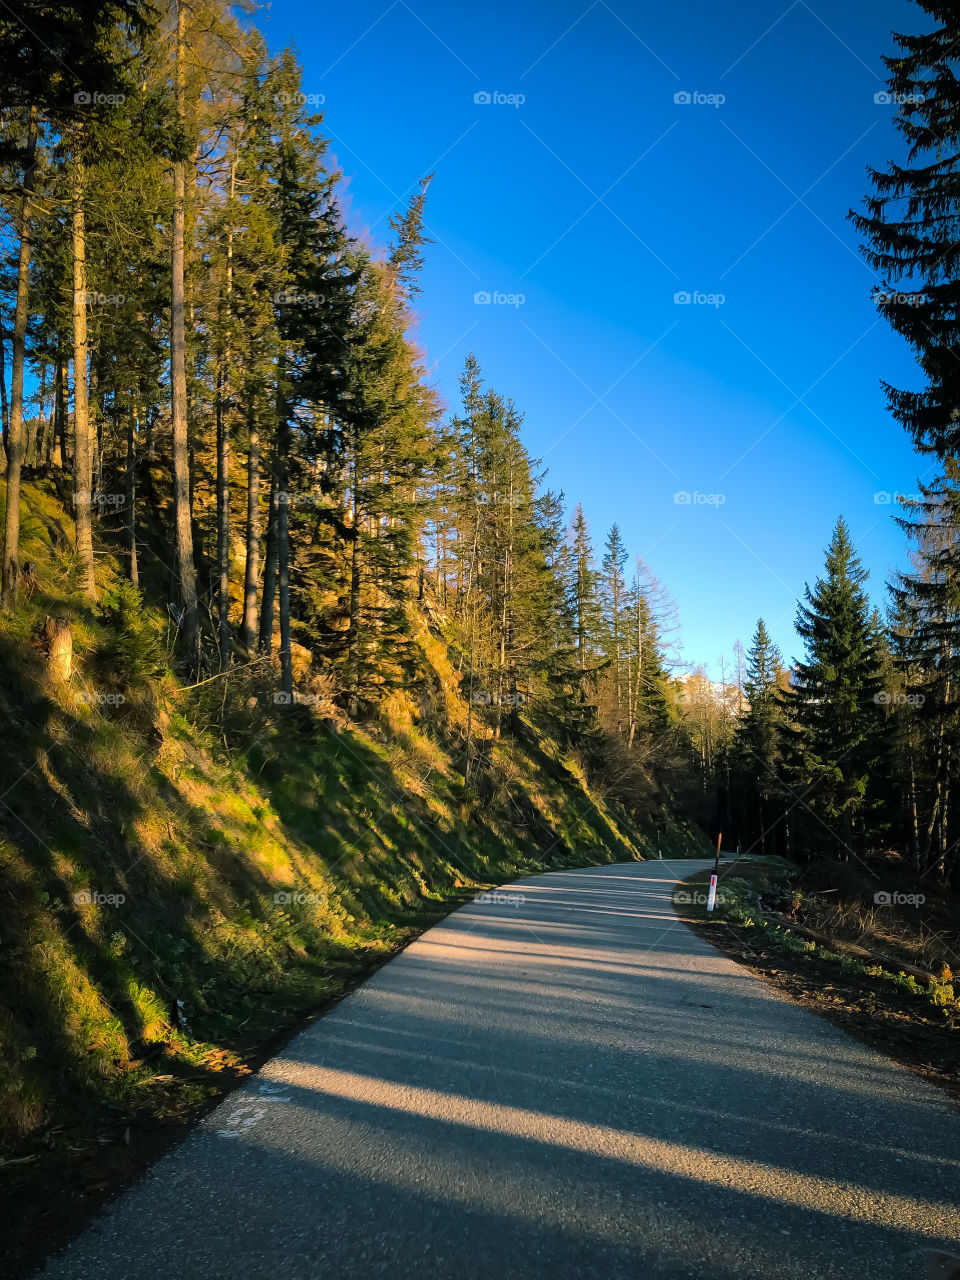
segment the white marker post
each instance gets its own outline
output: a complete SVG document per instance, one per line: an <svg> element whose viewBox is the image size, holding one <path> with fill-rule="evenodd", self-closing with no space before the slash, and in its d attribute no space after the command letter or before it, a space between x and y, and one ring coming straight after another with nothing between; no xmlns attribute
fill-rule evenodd
<svg viewBox="0 0 960 1280"><path fill-rule="evenodd" d="M707 911L712 912L715 907L722 837L722 833L718 833L715 860L715 867L714 872L711 876L708 896Z"/></svg>
<svg viewBox="0 0 960 1280"><path fill-rule="evenodd" d="M707 911L711 912L715 909L718 876L714 872L710 877L709 891L707 905Z"/></svg>

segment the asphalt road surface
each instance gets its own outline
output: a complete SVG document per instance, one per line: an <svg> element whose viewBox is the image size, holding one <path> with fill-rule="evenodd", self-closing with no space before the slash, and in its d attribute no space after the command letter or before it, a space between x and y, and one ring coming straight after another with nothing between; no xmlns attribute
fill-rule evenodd
<svg viewBox="0 0 960 1280"><path fill-rule="evenodd" d="M44 1280L364 1280L374 1277L515 1280L745 1280L902 1280L926 1275L926 1248L960 1248L960 1110L940 1092L784 998L692 934L672 912L674 882L705 863L664 862L616 865L533 877L464 907L431 930L297 1038L40 1273Z"/></svg>

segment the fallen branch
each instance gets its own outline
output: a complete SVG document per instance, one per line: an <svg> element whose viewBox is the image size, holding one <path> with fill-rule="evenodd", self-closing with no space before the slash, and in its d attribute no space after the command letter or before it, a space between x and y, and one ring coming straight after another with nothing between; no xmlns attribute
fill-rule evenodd
<svg viewBox="0 0 960 1280"><path fill-rule="evenodd" d="M777 913L771 913L782 926L832 950L849 955L891 969L895 972L903 972L928 985L933 985L939 980L936 976L920 968L905 962L865 948L857 944L834 938L826 934L796 923Z"/></svg>

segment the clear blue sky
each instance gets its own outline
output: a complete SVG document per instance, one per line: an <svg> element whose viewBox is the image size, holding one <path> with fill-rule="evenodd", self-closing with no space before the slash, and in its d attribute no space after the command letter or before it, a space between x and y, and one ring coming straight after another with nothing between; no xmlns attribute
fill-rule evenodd
<svg viewBox="0 0 960 1280"><path fill-rule="evenodd" d="M432 237L423 278L420 337L446 402L456 403L458 371L469 348L476 350L488 382L522 408L527 448L549 466L549 483L583 505L598 543L616 519L633 554L644 556L678 603L686 658L711 667L764 616L789 661L799 650L793 630L796 597L822 568L823 550L838 513L847 517L879 602L890 570L906 565L904 541L877 493L912 492L927 465L886 412L879 379L912 386L918 380L910 354L878 318L870 295L876 279L860 258L846 211L863 199L868 163L881 167L900 150L891 106L874 101L884 87L881 53L892 52L891 30L916 30L923 15L905 0L850 0L844 6L751 0L723 7L710 0L667 5L577 0L450 5L439 0L358 0L350 6L277 0L257 18L273 49L292 43L305 67L304 92L323 95L325 126L348 182L347 214L353 230L384 240L388 218L425 174L435 171L426 215ZM523 303L474 303L480 291L525 297ZM720 304L673 301L678 292L725 297ZM674 502L676 493L723 496L723 501ZM525 97L524 102L474 102L477 94ZM675 102L677 93L726 100Z"/></svg>

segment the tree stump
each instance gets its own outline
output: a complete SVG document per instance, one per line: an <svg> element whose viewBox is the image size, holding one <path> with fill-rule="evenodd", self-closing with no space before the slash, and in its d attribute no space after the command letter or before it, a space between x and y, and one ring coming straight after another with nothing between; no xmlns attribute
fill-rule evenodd
<svg viewBox="0 0 960 1280"><path fill-rule="evenodd" d="M47 616L40 635L45 648L50 678L57 682L68 682L72 677L72 631L70 623L64 619L57 619Z"/></svg>

